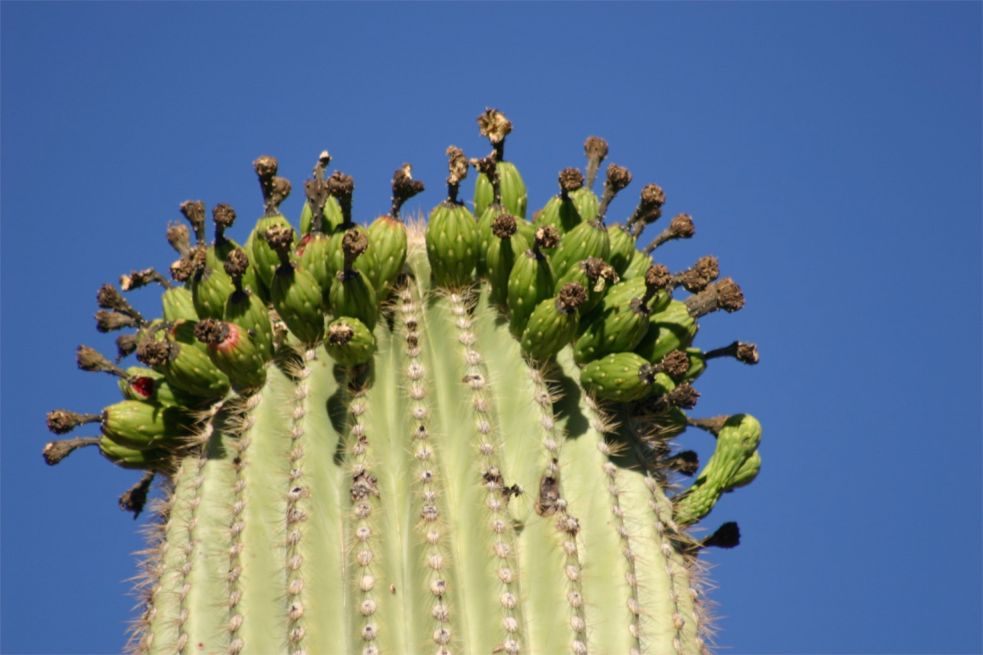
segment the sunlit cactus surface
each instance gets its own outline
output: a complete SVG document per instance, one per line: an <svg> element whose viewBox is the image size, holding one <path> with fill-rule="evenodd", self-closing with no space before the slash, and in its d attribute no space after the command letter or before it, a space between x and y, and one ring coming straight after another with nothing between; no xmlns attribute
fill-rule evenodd
<svg viewBox="0 0 983 655"><path fill-rule="evenodd" d="M702 548L736 546L739 532L732 521L689 530L708 515L722 494L753 481L759 469L760 424L748 414L698 418L690 415L700 395L693 386L714 359L757 363L756 346L740 341L707 350L693 345L700 319L714 312L741 309L743 292L711 256L675 273L652 259L657 249L695 234L688 214L662 219L665 194L657 184L644 185L621 223L609 219L613 202L633 180L629 170L613 163L602 169L609 145L597 136L585 141L586 167L560 170L556 194L528 217L526 187L504 148L512 125L499 110L485 110L477 123L493 147L487 156L469 158L455 146L448 147L447 197L423 220L404 222L400 207L424 188L405 164L393 174L390 212L365 224L352 220L354 182L323 151L303 188L307 199L296 228L278 209L292 189L271 155L253 161L262 192L263 212L242 244L227 235L238 214L227 204L214 205L211 242L203 201L187 201L179 207L188 222L172 224L166 235L179 256L166 275L151 268L135 270L98 289L98 330L119 332L115 361L84 345L77 350L79 368L115 376L122 399L93 414L58 409L48 413L49 430L62 435L92 424L92 433L46 444L43 457L55 465L78 447L93 446L113 464L143 473L120 498L121 507L138 515L151 497L153 535L142 567L141 608L129 646L135 653L323 654L689 654L710 650L710 626L699 557ZM122 295L146 286L161 291L161 317L145 317ZM694 452L674 446L684 431L686 439L716 439L714 454L701 467ZM474 168L474 203L459 199L459 187ZM654 223L654 239L639 241L644 229Z"/></svg>

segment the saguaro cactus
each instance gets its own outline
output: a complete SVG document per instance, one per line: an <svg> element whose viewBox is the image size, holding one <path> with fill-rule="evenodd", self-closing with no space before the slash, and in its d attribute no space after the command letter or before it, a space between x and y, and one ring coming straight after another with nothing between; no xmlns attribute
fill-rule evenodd
<svg viewBox="0 0 983 655"><path fill-rule="evenodd" d="M477 218L457 196L470 164L460 149L451 146L447 196L427 222L403 223L400 206L423 187L406 164L395 171L391 212L364 227L352 222L353 180L339 171L325 177L331 157L322 152L309 181L299 236L278 208L291 189L270 155L255 160L265 211L242 246L224 234L237 215L227 204L214 207L215 241L206 244L206 208L199 200L180 206L192 229L171 225L167 238L179 253L168 278L149 268L122 276L122 290L162 285L162 318L146 319L109 283L98 291L98 329L123 330L115 363L87 346L78 347L79 367L116 376L124 399L94 414L54 410L47 424L58 435L95 422L101 434L49 442L43 456L53 465L78 447L92 445L116 465L145 472L119 500L123 509L140 513L156 476L162 493L155 511L157 529L144 568L144 609L134 626L131 648L136 653L384 653L677 654L707 651L707 626L699 574L701 548L737 544L737 524L726 523L705 539L686 530L706 516L723 493L750 482L758 472L760 424L748 414L700 419L686 415L700 396L692 386L711 360L727 356L752 365L758 358L755 346L741 342L705 351L693 346L698 320L711 312L739 310L744 295L710 257L677 274L650 259L655 247L693 234L693 219L679 214L647 247L635 244L645 226L660 219L665 197L658 185L645 185L637 206L623 225L605 224L613 200L632 180L627 168L610 165L600 199L590 187L609 148L597 136L587 139L587 183L576 168L560 172L560 193L529 221L525 217L526 190L516 166L499 162L511 124L498 110L487 110L478 120L494 151L470 162L483 176L476 190ZM675 452L673 441L692 425L716 438L716 451L702 470L693 451ZM143 365L124 368L120 361L133 353ZM678 476L697 474L691 486L681 489Z"/></svg>

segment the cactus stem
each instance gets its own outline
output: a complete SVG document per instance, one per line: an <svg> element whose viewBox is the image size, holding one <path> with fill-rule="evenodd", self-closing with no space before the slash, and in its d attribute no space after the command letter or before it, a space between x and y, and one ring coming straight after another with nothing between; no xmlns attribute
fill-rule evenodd
<svg viewBox="0 0 983 655"><path fill-rule="evenodd" d="M563 550L565 558L563 565L569 620L568 625L573 634L570 643L570 650L573 655L580 655L587 652L586 619L583 606L582 567L578 543L579 521L569 513L566 499L562 495L560 460L560 448L567 435L557 426L552 404L557 399L550 391L540 370L529 367L528 373L534 388L534 399L540 414L540 425L544 434L543 446L548 454L548 464L542 476L536 510L542 516L557 513L556 528L563 536Z"/></svg>
<svg viewBox="0 0 983 655"><path fill-rule="evenodd" d="M490 522L494 533L492 550L498 561L498 578L502 591L500 603L503 614L502 623L506 633L501 648L504 653L518 653L522 642L522 617L519 607L520 594L517 585L517 572L515 558L515 536L507 505L509 497L502 494L504 482L501 472L501 463L497 452L496 443L500 438L492 411L487 382L488 372L484 366L482 357L475 347L477 339L464 296L453 292L449 297L451 310L466 365L466 373L462 381L471 389L471 397L478 436L478 450L485 491L485 506L490 512Z"/></svg>
<svg viewBox="0 0 983 655"><path fill-rule="evenodd" d="M644 485L647 491L647 503L653 516L652 532L665 575L665 583L660 590L650 584L641 591L655 596L642 603L649 611L645 617L657 616L661 619L650 626L653 643L648 644L654 652L670 651L675 655L702 652L700 611L694 596L684 582L692 577L687 561L676 544L683 543L689 544L693 541L682 532L673 520L673 504L663 491L666 482L665 459L658 465L659 453L667 451L669 446L666 439L660 437L658 425L648 416L639 417L637 412L621 410L619 415L629 428L634 438L630 444L637 460L642 463L645 471ZM668 605L665 611L656 604ZM652 565L646 563L646 570Z"/></svg>
<svg viewBox="0 0 983 655"><path fill-rule="evenodd" d="M637 546L633 546L631 533L625 520L625 514L621 500L622 491L620 487L617 473L618 467L611 461L606 461L602 466L602 470L607 478L607 489L610 496L613 519L615 526L623 547L622 553L627 570L626 577L630 594L627 603L629 615L629 632L632 636L633 652L642 653L642 648L640 617L642 609L639 598L638 571L636 567ZM606 440L600 440L597 445L598 450L609 460L613 453Z"/></svg>
<svg viewBox="0 0 983 655"><path fill-rule="evenodd" d="M296 381L293 391L293 400L290 418L290 449L288 457L289 470L285 508L285 524L287 532L285 555L287 632L286 639L291 652L303 652L305 640L305 614L304 591L306 575L303 567L305 559L301 554L302 541L305 535L308 515L310 510L306 499L312 494L304 476L306 435L305 427L306 403L310 391L309 380L311 373L310 364L316 357L315 350L305 350L301 366L291 375Z"/></svg>
<svg viewBox="0 0 983 655"><path fill-rule="evenodd" d="M242 569L242 560L244 523L245 485L244 473L247 451L251 442L250 434L255 422L254 411L260 400L260 394L249 397L243 404L236 438L230 442L232 452L233 480L229 529L228 572L227 576L228 606L228 655L235 655L242 650L244 643L239 634L243 619L238 607L242 597L242 591L239 580Z"/></svg>
<svg viewBox="0 0 983 655"><path fill-rule="evenodd" d="M139 557L138 572L134 579L134 589L143 608L141 614L128 625L128 638L124 652L133 655L147 655L153 646L154 636L150 626L156 614L155 601L160 591L160 582L163 569L163 556L166 546L166 528L170 510L170 499L173 487L173 481L166 477L164 498L152 500L150 504L151 519L141 529L145 538L146 547L135 554Z"/></svg>
<svg viewBox="0 0 983 655"><path fill-rule="evenodd" d="M426 545L424 554L427 565L427 575L423 576L431 603L431 616L435 624L433 637L455 634L454 623L459 623L463 617L462 602L455 596L451 596L452 603L448 603L448 592L454 590L453 584L455 572L435 565L449 559L447 513L445 502L446 494L440 494L442 483L438 476L443 464L438 458L439 454L431 438L427 392L432 385L427 380L427 372L421 357L421 320L417 303L409 286L402 286L398 293L398 310L405 333L405 353L409 361L404 370L409 382L406 386L411 400L410 409L412 431L414 468L413 478L417 492L414 496L418 506L414 511L420 518L417 528L423 535ZM436 647L440 648L444 645L435 638Z"/></svg>
<svg viewBox="0 0 983 655"><path fill-rule="evenodd" d="M365 391L357 389L349 405L350 425L346 447L350 462L348 479L353 541L350 546L351 565L354 576L355 600L352 607L358 607L361 620L356 632L362 643L363 652L373 649L381 633L377 615L378 603L375 582L379 577L374 565L378 559L373 547L378 541L378 521L374 519L380 494L377 477L373 473L368 452L370 447L369 436L363 418L368 408Z"/></svg>

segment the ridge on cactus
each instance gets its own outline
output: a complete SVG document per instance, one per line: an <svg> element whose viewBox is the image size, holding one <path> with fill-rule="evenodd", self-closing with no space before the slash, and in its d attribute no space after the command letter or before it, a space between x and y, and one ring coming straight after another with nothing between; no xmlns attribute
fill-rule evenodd
<svg viewBox="0 0 983 655"><path fill-rule="evenodd" d="M166 235L179 256L167 276L151 268L134 270L98 291L97 329L120 332L115 361L83 344L76 355L80 369L116 376L122 398L96 413L54 409L46 420L52 433L91 432L46 444L43 458L56 465L78 448L94 446L113 464L134 470L134 484L118 501L135 516L145 509L156 479L161 499L150 503L156 527L142 572L142 608L128 646L133 653L374 653L686 654L711 650L700 554L704 548L737 546L739 528L710 514L722 495L752 482L760 468L760 423L748 414L697 418L698 380L720 357L757 364L753 343L695 345L699 322L742 307L744 293L711 256L676 274L651 258L657 249L694 234L693 218L679 213L647 244L637 243L645 227L658 222L667 198L659 185L647 184L623 223L610 220L633 176L623 165L608 165L600 198L593 189L609 144L594 135L585 141L586 169L566 168L559 173L560 191L527 219L526 190L517 166L502 159L511 121L490 108L477 121L493 152L469 159L457 146L448 147L447 197L422 221L404 222L400 206L424 187L406 163L393 174L391 211L367 224L352 217L353 179L335 170L326 149L318 156L297 228L279 209L292 187L269 154L253 161L263 197L251 233L239 244L225 233L245 210L216 204L210 243L204 202L188 200L179 208L191 227L172 225ZM161 288L161 316L145 318L122 295L156 286ZM675 440L715 439L716 451L701 467L694 450L676 450ZM471 166L479 172L472 211L459 197ZM691 527L717 528L701 539Z"/></svg>

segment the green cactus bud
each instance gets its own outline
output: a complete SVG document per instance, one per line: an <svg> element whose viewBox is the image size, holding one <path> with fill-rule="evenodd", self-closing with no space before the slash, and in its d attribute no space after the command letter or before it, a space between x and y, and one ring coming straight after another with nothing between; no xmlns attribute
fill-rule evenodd
<svg viewBox="0 0 983 655"><path fill-rule="evenodd" d="M560 193L550 199L547 203L536 215L535 222L536 226L552 225L558 229L561 234L568 232L585 220L581 215L574 200L574 194L583 188L583 175L575 168L567 168L559 173Z"/></svg>
<svg viewBox="0 0 983 655"><path fill-rule="evenodd" d="M629 280L643 277L646 271L653 263L651 257L642 251L634 250L627 265L621 275L622 280Z"/></svg>
<svg viewBox="0 0 983 655"><path fill-rule="evenodd" d="M349 229L342 240L342 249L345 260L343 266L330 290L330 306L335 315L356 317L371 330L375 328L379 312L377 298L372 285L359 270L355 269L355 264L368 247L367 237L364 232Z"/></svg>
<svg viewBox="0 0 983 655"><path fill-rule="evenodd" d="M265 358L271 357L274 351L273 330L266 304L255 294L244 286L245 275L250 267L247 256L243 250L237 249L230 253L223 267L232 280L236 289L228 297L223 314L224 320L233 322L245 329L252 339L261 350Z"/></svg>
<svg viewBox="0 0 983 655"><path fill-rule="evenodd" d="M406 261L407 245L406 226L398 219L388 214L377 218L368 228L369 248L368 252L372 254L373 266L366 273L379 298L384 298L390 288L402 270Z"/></svg>
<svg viewBox="0 0 983 655"><path fill-rule="evenodd" d="M332 236L319 232L303 235L297 246L296 253L298 267L307 271L314 277L326 298L334 277L333 267L331 262L333 241Z"/></svg>
<svg viewBox="0 0 983 655"><path fill-rule="evenodd" d="M629 303L635 298L643 298L646 306L653 312L659 312L667 306L671 299L670 293L672 278L667 268L662 264L650 265L643 277L625 280L612 286L605 295L601 305L604 310L621 307Z"/></svg>
<svg viewBox="0 0 983 655"><path fill-rule="evenodd" d="M509 279L512 269L517 257L528 250L531 244L526 237L518 232L516 218L510 214L502 213L493 220L491 227L493 237L490 242L485 257L488 274L488 279L491 287L490 298L494 304L505 304L507 300Z"/></svg>
<svg viewBox="0 0 983 655"><path fill-rule="evenodd" d="M698 327L695 321L688 311L684 303L673 300L661 311L651 313L649 320L649 326L646 334L635 348L634 351L651 362L657 362L673 350L684 349L690 345L697 331Z"/></svg>
<svg viewBox="0 0 983 655"><path fill-rule="evenodd" d="M556 245L558 231L553 226L546 226L538 229L533 247L521 253L515 260L508 278L506 299L510 314L510 329L513 335L520 337L525 329L529 319L538 304L554 295L553 273L544 249ZM555 288L557 292L565 285Z"/></svg>
<svg viewBox="0 0 983 655"><path fill-rule="evenodd" d="M252 264L250 268L264 287L272 292L273 276L280 265L280 258L276 251L270 246L265 237L268 230L272 228L286 228L292 229L287 219L281 213L276 215L263 217L258 220L250 236L247 246L252 247L247 253ZM290 243L292 251L295 244Z"/></svg>
<svg viewBox="0 0 983 655"><path fill-rule="evenodd" d="M242 393L248 392L262 386L266 378L266 364L268 359L262 349L254 343L247 332L234 323L211 319L206 319L195 325L195 335L200 341L208 346L208 353L213 363L228 376L233 389Z"/></svg>
<svg viewBox="0 0 983 655"><path fill-rule="evenodd" d="M559 245L551 258L551 264L556 277L562 277L572 267L582 260L593 257L607 261L610 250L610 241L608 233L603 224L597 221L583 222L561 238Z"/></svg>
<svg viewBox="0 0 983 655"><path fill-rule="evenodd" d="M581 311L581 315L585 317L601 302L609 288L618 282L618 275L611 266L599 258L593 257L581 261L569 268L566 274L557 280L556 285L557 290L569 282L576 282L582 285L587 291L588 297Z"/></svg>
<svg viewBox="0 0 983 655"><path fill-rule="evenodd" d="M162 295L163 317L165 321L171 321L186 320L197 321L199 317L195 308L192 293L187 287L172 287L164 291Z"/></svg>
<svg viewBox="0 0 983 655"><path fill-rule="evenodd" d="M172 451L166 448L137 448L118 443L106 434L99 439L98 444L101 454L114 464L123 468L142 470L165 470L173 457Z"/></svg>
<svg viewBox="0 0 983 655"><path fill-rule="evenodd" d="M180 391L199 397L203 403L219 399L227 393L230 387L228 378L213 364L201 345L193 338L193 323L187 322L175 325L170 331L158 327L147 331L141 338L136 352L138 360L164 375L169 384Z"/></svg>
<svg viewBox="0 0 983 655"><path fill-rule="evenodd" d="M343 217L341 207L337 199L330 195L326 200L321 211L323 233L329 234L339 229L343 221ZM301 233L305 235L312 233L313 218L314 213L309 202L305 202L302 208L300 218L300 225Z"/></svg>
<svg viewBox="0 0 983 655"><path fill-rule="evenodd" d="M207 265L192 278L190 285L195 309L199 317L206 318L222 317L227 297L234 289L231 279L225 272L220 262L213 252L206 259L211 261L212 265Z"/></svg>
<svg viewBox="0 0 983 655"><path fill-rule="evenodd" d="M608 258L609 262L619 274L626 271L636 251L635 246L635 241L622 225L618 224L614 224L607 227L610 244L610 250Z"/></svg>
<svg viewBox="0 0 983 655"><path fill-rule="evenodd" d="M192 434L194 423L188 413L181 408L172 406L168 407L135 400L124 400L104 408L102 415L102 432L119 444L133 448L141 448L164 447Z"/></svg>
<svg viewBox="0 0 983 655"><path fill-rule="evenodd" d="M533 311L521 338L521 347L525 354L535 360L546 360L553 357L576 336L577 325L579 321L579 309L586 300L586 292L582 286L576 283L571 283L561 289L557 296L540 302Z"/></svg>
<svg viewBox="0 0 983 655"><path fill-rule="evenodd" d="M574 361L581 366L606 354L631 351L645 335L648 329L650 312L642 299L635 297L627 304L609 308L596 315L577 340L574 346Z"/></svg>
<svg viewBox="0 0 983 655"><path fill-rule="evenodd" d="M272 227L266 231L265 238L271 248L277 253L281 263L274 274L271 287L271 300L281 318L293 334L304 344L314 344L323 337L324 321L322 310L322 290L313 275L304 269L295 266L290 262L289 255L293 245L293 229L288 227Z"/></svg>
<svg viewBox="0 0 983 655"><path fill-rule="evenodd" d="M674 499L674 513L677 523L690 524L704 517L710 512L722 493L741 484L747 484L757 473L761 458L743 468L755 455L761 436L761 425L752 415L738 414L727 418L718 431L715 451L703 468L692 486Z"/></svg>
<svg viewBox="0 0 983 655"><path fill-rule="evenodd" d="M119 387L124 399L142 401L164 406L174 406L197 407L201 405L201 401L194 396L180 391L169 384L163 374L148 368L138 367L128 367L126 371L126 375L119 378Z"/></svg>
<svg viewBox="0 0 983 655"><path fill-rule="evenodd" d="M328 325L325 343L325 348L330 356L342 366L355 366L367 363L371 360L377 348L376 339L370 330L359 319L348 317L342 317L333 321Z"/></svg>
<svg viewBox="0 0 983 655"><path fill-rule="evenodd" d="M525 218L528 204L527 191L520 173L513 163L508 161L498 161L497 166L497 173L501 190L501 203L505 210L521 218ZM481 173L477 179L474 196L475 212L480 214L493 204L494 193L493 186L487 175Z"/></svg>
<svg viewBox="0 0 983 655"><path fill-rule="evenodd" d="M631 352L613 353L589 363L581 370L581 382L586 389L602 400L625 402L640 400L654 393L665 393L676 386L666 374L660 373L645 359Z"/></svg>
<svg viewBox="0 0 983 655"><path fill-rule="evenodd" d="M497 164L490 170L482 170L475 184L474 200L475 214L481 216L488 207L494 204L499 204L508 212L520 218L526 218L527 194L525 185L516 167L511 162L505 161L504 154L505 137L511 132L512 124L498 109L488 109L478 117L479 132L488 138L495 150L491 158Z"/></svg>
<svg viewBox="0 0 983 655"><path fill-rule="evenodd" d="M452 201L448 199L433 209L430 215L425 237L427 252L431 267L434 284L443 287L454 287L467 285L471 283L478 258L479 238L477 226L473 216L464 205Z"/></svg>

